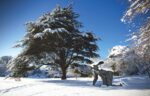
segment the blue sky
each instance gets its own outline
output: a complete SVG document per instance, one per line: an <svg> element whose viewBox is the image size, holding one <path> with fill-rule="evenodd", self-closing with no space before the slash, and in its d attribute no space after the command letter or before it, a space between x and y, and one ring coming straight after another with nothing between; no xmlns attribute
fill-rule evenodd
<svg viewBox="0 0 150 96"><path fill-rule="evenodd" d="M128 30L129 30L127 25L122 23L120 20L124 13L127 8L127 0L72 0L74 3L73 8L74 6L74 11L81 15L78 19L78 20L82 22L84 26L83 30L87 31L91 31L97 36L101 38L102 40L97 42L99 47L100 47L100 50L98 51L101 56L101 58L106 58L108 54L108 50L110 50L113 46L120 45L128 45L126 44L128 43L124 42L127 37L128 33L129 34ZM29 21L33 21L37 19L43 14L49 12L59 4L62 6L66 6L70 0L0 0L0 56L9 55L15 56L19 53L20 53L21 49L12 48L16 41L21 39L25 35L26 31L25 23Z"/></svg>

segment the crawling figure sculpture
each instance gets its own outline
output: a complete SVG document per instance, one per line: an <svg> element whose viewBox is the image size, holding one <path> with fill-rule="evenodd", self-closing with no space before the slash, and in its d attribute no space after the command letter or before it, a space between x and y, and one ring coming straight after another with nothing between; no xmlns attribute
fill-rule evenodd
<svg viewBox="0 0 150 96"><path fill-rule="evenodd" d="M112 86L113 76L113 72L111 71L109 71L101 69L99 71L98 65L100 65L104 63L105 62L101 61L96 65L93 65L94 73L94 77L93 84L94 86L98 78L98 74L101 78L103 83L103 85Z"/></svg>

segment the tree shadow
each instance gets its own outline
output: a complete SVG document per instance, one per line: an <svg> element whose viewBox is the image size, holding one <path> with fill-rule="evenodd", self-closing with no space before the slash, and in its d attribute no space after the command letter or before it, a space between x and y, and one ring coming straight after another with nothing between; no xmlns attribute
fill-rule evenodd
<svg viewBox="0 0 150 96"><path fill-rule="evenodd" d="M82 87L89 88L87 87L94 88L100 88L102 90L123 90L121 89L130 90L150 90L150 81L146 82L144 82L142 83L141 81L139 85L138 83L140 82L133 82L135 81L131 79L132 80L128 79L123 79L123 82L121 82L117 80L114 79L113 84L113 86L106 86L102 85L101 87L102 81L100 80L99 79L94 87L92 84L92 79L91 81L87 80L89 81L75 80L44 80L39 82L43 82L48 83L58 84L62 86L66 86L77 87ZM120 86L120 82L122 85L123 86ZM141 80L143 79L138 79Z"/></svg>
<svg viewBox="0 0 150 96"><path fill-rule="evenodd" d="M83 87L92 87L93 85L92 86L92 81L88 81L74 80L44 80L39 82L43 82L48 83L58 84L63 86L67 86L78 87L76 86Z"/></svg>

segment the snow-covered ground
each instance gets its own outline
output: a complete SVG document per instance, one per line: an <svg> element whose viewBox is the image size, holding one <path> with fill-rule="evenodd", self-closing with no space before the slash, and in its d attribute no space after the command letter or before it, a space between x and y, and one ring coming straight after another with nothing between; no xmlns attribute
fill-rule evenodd
<svg viewBox="0 0 150 96"><path fill-rule="evenodd" d="M47 79L42 79L26 78L22 78L20 82L14 81L14 79L6 79L5 81L3 77L0 77L0 96L150 96L150 79L146 76L133 76L131 77L114 77L114 81L113 83L117 85L118 84L121 82L123 84L122 88L121 86L113 86L109 87L103 86L100 87L101 80L99 80L96 86L92 86L92 79L94 78L78 78L77 80L74 78L70 78L66 80L60 80L59 78Z"/></svg>

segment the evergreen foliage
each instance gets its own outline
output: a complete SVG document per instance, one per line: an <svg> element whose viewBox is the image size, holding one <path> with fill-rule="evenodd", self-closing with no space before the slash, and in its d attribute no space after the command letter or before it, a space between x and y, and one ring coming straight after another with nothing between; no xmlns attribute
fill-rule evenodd
<svg viewBox="0 0 150 96"><path fill-rule="evenodd" d="M93 62L89 59L91 58L100 56L95 52L98 50L98 46L96 45L96 41L99 39L93 35L92 32L83 32L79 29L83 27L82 23L77 20L79 16L79 14L75 13L71 5L68 6L63 8L59 6L56 7L52 12L45 14L39 18L39 19L34 22L31 22L27 23L27 32L23 40L19 41L21 42L14 47L21 47L24 49L22 53L18 56L19 58L16 58L15 61L14 66L15 67L11 68L12 71L20 69L20 71L25 70L20 68L21 67L25 68L24 67L29 64L28 60L29 61L30 60L39 64L49 64L54 63L52 64L57 64L60 66L62 73L62 79L66 79L66 71L69 66L70 65L74 63L87 63L89 64ZM18 67L18 60L16 60L17 59L21 59L23 57L29 58L27 59L19 61L19 68ZM51 58L47 60L46 58ZM23 61L27 60L27 62Z"/></svg>

